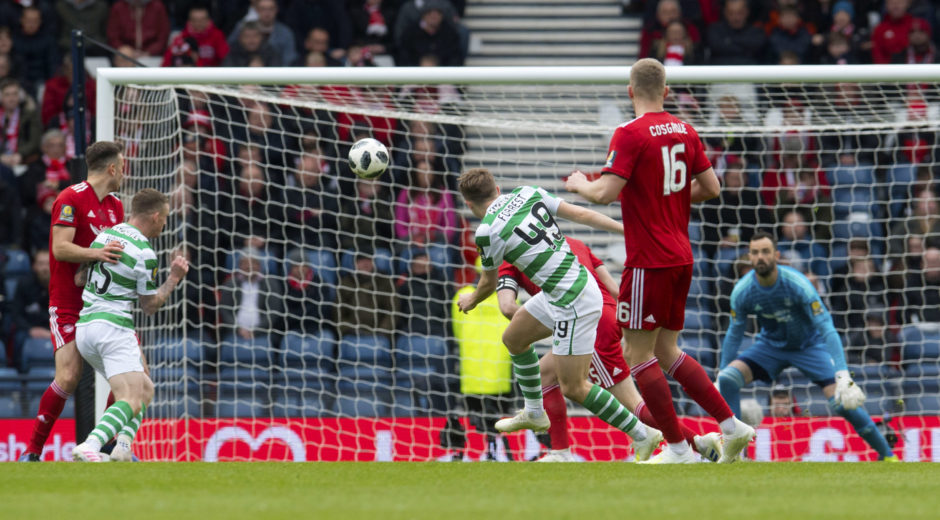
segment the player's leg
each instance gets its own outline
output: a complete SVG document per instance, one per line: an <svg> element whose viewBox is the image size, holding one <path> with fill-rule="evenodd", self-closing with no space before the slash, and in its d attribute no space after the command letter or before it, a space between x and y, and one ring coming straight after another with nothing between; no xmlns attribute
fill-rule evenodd
<svg viewBox="0 0 940 520"><path fill-rule="evenodd" d="M877 427L864 407L859 407L851 410L844 407L835 398L835 374L831 360L831 356L824 346L818 346L790 353L792 364L811 380L822 388L823 394L827 398L830 409L847 420L861 437L878 453L880 458L891 460L896 459L885 437Z"/></svg>
<svg viewBox="0 0 940 520"><path fill-rule="evenodd" d="M754 379L753 374L749 366L742 360L736 359L718 373L718 379L719 391L726 402L736 416L740 414L740 392L743 387L751 383Z"/></svg>
<svg viewBox="0 0 940 520"><path fill-rule="evenodd" d="M129 372L112 376L109 381L116 400L114 404L106 410L101 419L85 440L73 449L73 457L77 460L91 462L97 462L101 460L98 454L102 446L113 437L117 436L135 417L143 408L144 397L148 382L151 393L153 386L142 372Z"/></svg>
<svg viewBox="0 0 940 520"><path fill-rule="evenodd" d="M50 324L55 352L55 378L42 395L36 417L33 424L33 430L26 451L20 460L39 460L43 451L43 447L51 432L68 399L77 387L82 372L82 359L76 348L75 337L75 325L78 316L59 316L54 306L50 310Z"/></svg>
<svg viewBox="0 0 940 520"><path fill-rule="evenodd" d="M555 356L550 352L540 358L540 373L544 408L551 423L548 431L551 441L551 451L538 461L542 462L564 462L574 460L570 452L570 444L568 428L566 403L556 376L556 369Z"/></svg>
<svg viewBox="0 0 940 520"><path fill-rule="evenodd" d="M784 352L780 350L761 343L757 343L719 372L718 382L720 392L728 404L738 413L740 409L740 392L741 388L755 379L759 379L770 382L784 368L789 365ZM755 435L754 428L742 422L733 416L735 430L730 433L723 431L723 448L724 452L719 462L729 463L735 461Z"/></svg>
<svg viewBox="0 0 940 520"><path fill-rule="evenodd" d="M546 431L550 425L550 421L544 410L542 398L542 386L539 371L539 360L532 344L551 335L552 329L543 323L552 323L549 316L548 303L543 293L539 293L516 312L503 334L503 341L509 351L514 372L525 401L525 408L514 416L497 422L495 427L502 432L509 432L524 429L531 429L538 432Z"/></svg>

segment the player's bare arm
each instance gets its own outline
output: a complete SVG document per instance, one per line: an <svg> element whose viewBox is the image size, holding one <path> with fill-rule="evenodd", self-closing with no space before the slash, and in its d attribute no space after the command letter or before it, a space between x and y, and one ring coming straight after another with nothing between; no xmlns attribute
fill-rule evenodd
<svg viewBox="0 0 940 520"><path fill-rule="evenodd" d="M598 278L610 294L616 297L619 293L619 286L618 284L605 266L601 265L595 269Z"/></svg>
<svg viewBox="0 0 940 520"><path fill-rule="evenodd" d="M520 307L516 300L517 299L517 295L516 291L509 288L505 288L497 291L497 298L500 312L507 318L511 320Z"/></svg>
<svg viewBox="0 0 940 520"><path fill-rule="evenodd" d="M489 297L495 291L498 280L498 270L484 270L481 275L480 280L475 290L471 293L461 295L458 301L458 307L462 312L466 313L470 311L478 305L482 301Z"/></svg>
<svg viewBox="0 0 940 520"><path fill-rule="evenodd" d="M562 201L558 209L557 214L563 218L575 222L597 229L619 234L623 235L624 231L623 224L593 210Z"/></svg>
<svg viewBox="0 0 940 520"><path fill-rule="evenodd" d="M189 267L188 261L182 256L178 256L173 259L168 277L158 290L156 294L150 295L140 295L139 299L141 307L145 314L152 315L165 303L169 296L179 283L185 276L188 271Z"/></svg>
<svg viewBox="0 0 940 520"><path fill-rule="evenodd" d="M94 249L79 246L74 243L75 228L67 226L57 225L52 227L52 253L58 261L77 263L96 262L117 263L120 259L123 246L118 242L110 242L102 248Z"/></svg>
<svg viewBox="0 0 940 520"><path fill-rule="evenodd" d="M692 178L691 185L691 202L696 203L715 198L720 195L720 183L712 167Z"/></svg>
<svg viewBox="0 0 940 520"><path fill-rule="evenodd" d="M590 202L600 204L608 204L617 200L620 193L627 181L618 176L610 174L601 175L601 178L589 182L583 172L577 170L571 173L566 181L565 187L570 192L577 193Z"/></svg>

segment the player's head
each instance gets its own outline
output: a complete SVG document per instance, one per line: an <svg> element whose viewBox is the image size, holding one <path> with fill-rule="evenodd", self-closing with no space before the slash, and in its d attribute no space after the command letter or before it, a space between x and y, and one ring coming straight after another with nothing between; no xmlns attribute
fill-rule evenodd
<svg viewBox="0 0 940 520"><path fill-rule="evenodd" d="M458 187L467 205L471 210L475 216L479 218L483 217L489 204L499 195L499 189L496 184L494 176L488 169L482 168L474 168L463 173L458 180Z"/></svg>
<svg viewBox="0 0 940 520"><path fill-rule="evenodd" d="M124 168L125 164L122 147L116 143L109 141L98 141L89 146L86 152L86 163L89 180L95 177L104 176L109 179L108 187L110 191L117 191L120 189L124 174Z"/></svg>
<svg viewBox="0 0 940 520"><path fill-rule="evenodd" d="M147 238L152 239L158 237L162 231L166 223L169 211L169 202L167 196L153 188L144 188L136 193L132 199L130 223L139 229Z"/></svg>
<svg viewBox="0 0 940 520"><path fill-rule="evenodd" d="M776 246L776 241L772 235L766 232L757 232L752 237L749 243L749 256L751 264L758 276L765 277L773 273L780 258L780 254Z"/></svg>
<svg viewBox="0 0 940 520"><path fill-rule="evenodd" d="M636 62L631 66L630 75L630 83L628 87L628 93L634 103L643 102L661 105L668 93L666 85L666 75L664 66L657 60L650 58L644 58Z"/></svg>

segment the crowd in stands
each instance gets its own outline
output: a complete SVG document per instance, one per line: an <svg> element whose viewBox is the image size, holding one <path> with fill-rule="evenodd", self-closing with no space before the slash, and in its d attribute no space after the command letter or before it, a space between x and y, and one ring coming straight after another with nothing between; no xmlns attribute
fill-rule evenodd
<svg viewBox="0 0 940 520"><path fill-rule="evenodd" d="M183 254L193 262L175 319L207 347L208 367L245 360L229 349L264 344L271 366L291 362L292 335L328 342L341 377L343 361L366 360L365 346L419 345L411 337L452 338L449 304L460 285L474 282L472 241L454 189L465 145L461 128L453 125L321 111L302 111L250 95L224 101L199 91L181 91L182 162L171 198ZM112 57L115 66L134 66L126 58L154 57L165 67L259 66L347 67L392 63L403 66L460 66L468 55L469 33L461 21L465 2L442 0L115 0L0 1L0 217L1 282L0 333L6 366L28 372L27 339L48 339L48 240L52 203L60 190L82 178L75 150L69 31L76 27L123 53ZM870 132L817 133L792 131L774 135L706 135L707 151L724 183L721 197L698 207L691 231L699 279L690 295L690 312L707 317L687 324L713 363L733 281L745 272L744 245L758 228L776 233L786 262L806 272L824 293L849 348L850 363L904 363L900 340L906 325L940 324L940 218L932 134L876 135ZM667 64L926 63L935 61L935 10L931 2L902 0L868 1L649 0L635 3L645 10L639 57L655 56ZM668 108L698 124L716 127L758 123L758 105L776 113L781 124L798 126L813 116L805 100L787 90L775 94L739 87L710 91L676 88ZM459 103L461 91L454 87L401 87L390 93L352 86L322 87L315 94L293 85L279 92L285 98L317 95L326 100L363 100L433 114ZM373 136L391 146L392 165L381 181L358 179L343 160L351 142ZM839 85L845 105L856 109L872 101L849 85ZM914 115L924 112L914 88L893 93ZM117 128L129 158L136 155L135 129ZM426 343L426 364L457 352ZM89 113L94 114L94 82L85 85ZM402 360L375 354L374 363L391 367ZM371 372L377 386L390 386L383 372ZM865 119L861 109L844 111L840 117ZM119 98L117 111L126 115L134 109ZM359 351L344 348L346 341L358 341ZM105 54L99 47L88 45L89 54ZM715 110L698 110L709 98Z"/></svg>

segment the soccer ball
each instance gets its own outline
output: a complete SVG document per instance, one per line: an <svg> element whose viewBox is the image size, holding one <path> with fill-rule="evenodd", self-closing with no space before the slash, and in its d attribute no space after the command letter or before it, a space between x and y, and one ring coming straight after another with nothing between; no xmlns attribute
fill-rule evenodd
<svg viewBox="0 0 940 520"><path fill-rule="evenodd" d="M354 143L349 152L348 157L350 166L353 172L361 178L370 179L378 177L387 169L389 161L389 152L385 145L373 138L365 138Z"/></svg>

